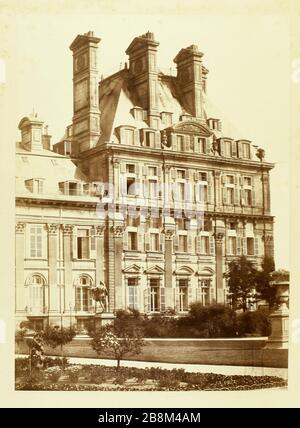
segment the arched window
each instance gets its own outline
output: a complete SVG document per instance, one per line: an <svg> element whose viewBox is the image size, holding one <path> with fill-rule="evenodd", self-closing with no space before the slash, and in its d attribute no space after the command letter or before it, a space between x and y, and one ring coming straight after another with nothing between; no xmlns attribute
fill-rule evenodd
<svg viewBox="0 0 300 428"><path fill-rule="evenodd" d="M39 314L45 312L45 280L42 275L37 274L33 274L35 275L31 275L27 283L29 287L29 312L33 314L35 313Z"/></svg>
<svg viewBox="0 0 300 428"><path fill-rule="evenodd" d="M92 303L92 296L90 288L92 285L92 281L90 277L86 276L81 276L77 285L76 286L76 293L75 297L76 301L76 311L79 312L90 312L92 309L93 304Z"/></svg>

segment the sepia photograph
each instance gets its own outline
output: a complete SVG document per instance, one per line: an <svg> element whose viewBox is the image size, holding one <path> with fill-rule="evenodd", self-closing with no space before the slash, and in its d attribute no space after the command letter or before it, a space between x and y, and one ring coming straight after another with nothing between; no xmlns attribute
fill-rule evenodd
<svg viewBox="0 0 300 428"><path fill-rule="evenodd" d="M17 2L4 2L3 12L7 15L1 59L1 97L11 102L3 104L14 166L14 206L11 215L14 220L14 277L10 286L14 297L11 304L14 357L14 390L21 394L32 391L76 391L129 392L171 392L228 391L284 392L289 388L290 294L290 251L291 123L291 27L288 14L273 10L255 11L249 2L224 2L223 6L201 10L199 1L177 8L168 2L143 2L145 9L136 10L136 1L109 8L108 2L59 2L27 1L18 8Z"/></svg>

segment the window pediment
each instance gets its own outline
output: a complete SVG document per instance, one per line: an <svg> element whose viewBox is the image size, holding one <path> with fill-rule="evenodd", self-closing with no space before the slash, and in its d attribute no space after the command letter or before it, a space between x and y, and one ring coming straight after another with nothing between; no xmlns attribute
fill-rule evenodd
<svg viewBox="0 0 300 428"><path fill-rule="evenodd" d="M149 268L144 271L145 274L164 274L164 269L157 265L153 266Z"/></svg>
<svg viewBox="0 0 300 428"><path fill-rule="evenodd" d="M183 123L179 123L173 126L170 130L175 132L190 133L195 133L208 137L213 134L212 133L212 132L206 125L202 124L192 121L186 121Z"/></svg>
<svg viewBox="0 0 300 428"><path fill-rule="evenodd" d="M134 264L132 265L131 265L127 267L122 271L125 273L139 273L141 272L141 268L138 265Z"/></svg>

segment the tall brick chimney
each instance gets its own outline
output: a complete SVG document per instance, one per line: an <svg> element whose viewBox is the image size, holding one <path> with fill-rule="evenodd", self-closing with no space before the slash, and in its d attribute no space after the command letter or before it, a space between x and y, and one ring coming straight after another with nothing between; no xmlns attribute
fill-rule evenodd
<svg viewBox="0 0 300 428"><path fill-rule="evenodd" d="M203 71L202 63L201 59L203 55L195 44L181 50L174 59L174 61L177 65L177 79L184 96L184 99L187 111L195 118L204 119L203 99L202 92L204 86L204 80L202 75Z"/></svg>
<svg viewBox="0 0 300 428"><path fill-rule="evenodd" d="M76 143L78 152L85 151L97 145L100 135L100 116L98 90L97 50L100 39L94 36L93 32L89 31L83 35L78 35L69 47L73 54L73 119L72 121L73 127L72 131L73 135L73 139Z"/></svg>
<svg viewBox="0 0 300 428"><path fill-rule="evenodd" d="M157 48L159 44L154 38L154 34L149 32L136 38L131 42L125 53L129 55L129 70L131 78L131 84L134 91L136 93L138 105L148 111L148 125L153 128L158 129L160 116L158 112L157 85L158 80L157 63Z"/></svg>

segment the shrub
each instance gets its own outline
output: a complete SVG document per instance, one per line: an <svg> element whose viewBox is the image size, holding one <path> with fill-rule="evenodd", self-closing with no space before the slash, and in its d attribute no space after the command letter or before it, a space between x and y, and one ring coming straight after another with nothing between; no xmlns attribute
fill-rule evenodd
<svg viewBox="0 0 300 428"><path fill-rule="evenodd" d="M75 366L70 366L66 368L65 373L69 376L69 380L72 382L78 382L79 376L80 370L81 372L82 367L78 365L73 365Z"/></svg>
<svg viewBox="0 0 300 428"><path fill-rule="evenodd" d="M57 366L61 366L63 369L69 365L69 361L67 358L63 357L52 357L46 356L45 358L44 356L43 365L44 369L46 369L49 367Z"/></svg>
<svg viewBox="0 0 300 428"><path fill-rule="evenodd" d="M271 333L271 324L269 316L269 311L266 309L259 309L252 312L246 312L242 313L237 316L237 329L239 336L245 336L249 335L254 336L269 336Z"/></svg>
<svg viewBox="0 0 300 428"><path fill-rule="evenodd" d="M62 372L61 368L57 366L55 366L47 368L44 372L49 379L53 382L57 382L58 381L60 377Z"/></svg>
<svg viewBox="0 0 300 428"><path fill-rule="evenodd" d="M236 316L234 311L228 306L219 304L207 306L204 306L198 302L191 303L189 315L186 317L178 320L179 331L181 332L185 331L189 333L189 337L205 337L209 338L226 337L232 337L236 336Z"/></svg>

